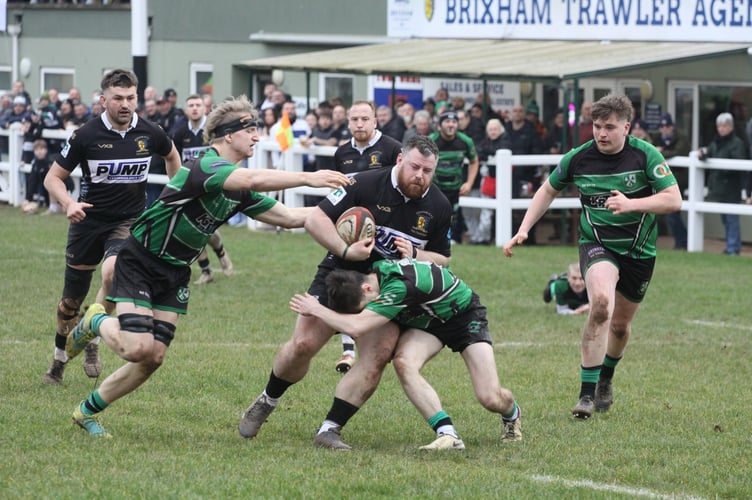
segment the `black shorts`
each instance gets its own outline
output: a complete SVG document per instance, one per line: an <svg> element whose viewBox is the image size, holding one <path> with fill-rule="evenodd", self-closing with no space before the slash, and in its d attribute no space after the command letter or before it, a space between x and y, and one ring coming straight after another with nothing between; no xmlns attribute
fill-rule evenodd
<svg viewBox="0 0 752 500"><path fill-rule="evenodd" d="M70 224L66 249L66 264L71 265L81 265L94 266L100 263L103 257L117 255L124 242L129 236L129 230L136 218L131 218L115 222L105 222L88 216L79 223Z"/></svg>
<svg viewBox="0 0 752 500"><path fill-rule="evenodd" d="M163 261L144 249L142 245L133 238L129 238L122 247L117 259L112 287L107 299L113 302L129 302L139 306L157 310L169 311L181 314L186 314L190 294L189 287L191 270L189 266L174 266Z"/></svg>
<svg viewBox="0 0 752 500"><path fill-rule="evenodd" d="M486 307L481 304L478 295L473 292L470 304L465 311L446 322L442 324L437 322L437 326L432 326L423 330L438 338L440 340L454 352L463 352L466 347L475 343L482 342L492 344L488 324Z"/></svg>
<svg viewBox="0 0 752 500"><path fill-rule="evenodd" d="M635 303L639 303L643 300L648 288L653 273L655 262L655 257L647 259L635 259L614 253L598 243L582 243L579 248L579 264L584 278L588 268L596 262L605 260L613 263L619 271L619 279L616 285L616 290L628 300Z"/></svg>

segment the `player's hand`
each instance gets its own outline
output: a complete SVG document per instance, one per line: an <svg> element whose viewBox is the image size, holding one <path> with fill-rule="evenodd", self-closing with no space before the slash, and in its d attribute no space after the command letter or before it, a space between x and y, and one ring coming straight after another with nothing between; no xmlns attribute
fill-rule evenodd
<svg viewBox="0 0 752 500"><path fill-rule="evenodd" d="M414 254L414 247L412 243L408 240L400 237L396 237L394 242L396 247L400 254L401 258L412 258Z"/></svg>
<svg viewBox="0 0 752 500"><path fill-rule="evenodd" d="M328 187L334 189L336 189L349 184L349 178L342 173L337 171L325 169L310 173L309 181L308 185L311 187Z"/></svg>
<svg viewBox="0 0 752 500"><path fill-rule="evenodd" d="M290 300L289 305L292 311L305 316L311 316L313 313L320 304L317 298L307 293L303 294L305 295L295 294Z"/></svg>
<svg viewBox="0 0 752 500"><path fill-rule="evenodd" d="M528 233L520 231L516 234L504 245L503 250L506 257L511 257L513 254L512 249L514 246L523 244L528 238Z"/></svg>
<svg viewBox="0 0 752 500"><path fill-rule="evenodd" d="M81 202L73 202L68 205L66 213L67 217L71 223L77 223L82 221L86 216L85 209L93 207L93 205L89 203Z"/></svg>
<svg viewBox="0 0 752 500"><path fill-rule="evenodd" d="M632 211L629 207L631 200L622 193L616 190L611 190L611 196L606 199L604 206L613 213L617 215L620 214L627 213Z"/></svg>
<svg viewBox="0 0 752 500"><path fill-rule="evenodd" d="M459 196L466 196L470 193L472 189L472 185L470 183L466 182L461 185L459 192Z"/></svg>
<svg viewBox="0 0 752 500"><path fill-rule="evenodd" d="M375 238L366 238L350 245L347 251L345 260L354 261L363 261L369 258L375 245Z"/></svg>

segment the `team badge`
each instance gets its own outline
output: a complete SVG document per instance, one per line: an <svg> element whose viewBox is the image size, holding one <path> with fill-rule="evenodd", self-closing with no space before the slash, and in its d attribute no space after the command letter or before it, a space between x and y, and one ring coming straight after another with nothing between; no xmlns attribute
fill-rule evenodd
<svg viewBox="0 0 752 500"><path fill-rule="evenodd" d="M146 136L140 136L134 139L137 145L137 149L136 154L151 154L149 150L149 138Z"/></svg>
<svg viewBox="0 0 752 500"><path fill-rule="evenodd" d="M417 216L416 222L412 229L413 232L421 236L427 236L431 220L432 220L432 214L425 212L420 212L416 214Z"/></svg>
<svg viewBox="0 0 752 500"><path fill-rule="evenodd" d="M434 1L432 0L424 0L424 10L425 16L427 21L431 22L434 12Z"/></svg>
<svg viewBox="0 0 752 500"><path fill-rule="evenodd" d="M633 187L636 183L636 175L633 173L626 176L625 176L624 180L625 186L629 188Z"/></svg>
<svg viewBox="0 0 752 500"><path fill-rule="evenodd" d="M177 298L180 303L187 303L189 300L190 292L188 288L186 287L180 287L177 292Z"/></svg>
<svg viewBox="0 0 752 500"><path fill-rule="evenodd" d="M382 165L381 156L381 152L373 152L369 157L369 168L374 168L381 167Z"/></svg>

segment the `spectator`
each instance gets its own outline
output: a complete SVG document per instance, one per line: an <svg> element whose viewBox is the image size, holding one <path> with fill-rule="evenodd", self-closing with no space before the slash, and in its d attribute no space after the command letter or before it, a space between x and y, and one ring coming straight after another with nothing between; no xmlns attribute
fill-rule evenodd
<svg viewBox="0 0 752 500"><path fill-rule="evenodd" d="M271 137L270 132L271 128L276 124L279 119L276 106L272 106L264 109L260 112L260 116L259 133L262 138L267 138Z"/></svg>
<svg viewBox="0 0 752 500"><path fill-rule="evenodd" d="M50 105L55 107L55 110L59 110L61 103L61 101L59 95L59 91L55 88L50 88L47 93L48 93L50 102Z"/></svg>
<svg viewBox="0 0 752 500"><path fill-rule="evenodd" d="M10 113L6 113L0 120L0 127L7 129L14 123L23 123L23 121L31 119L30 114L27 109L26 99L20 95L13 98L12 105L13 103Z"/></svg>
<svg viewBox="0 0 752 500"><path fill-rule="evenodd" d="M24 213L31 214L36 213L41 205L50 206L50 198L48 193L43 184L46 175L50 165L48 157L48 148L45 139L37 139L33 144L33 154L31 160L31 169L30 173L26 175L26 196L21 208ZM71 179L69 191L72 190L73 183Z"/></svg>
<svg viewBox="0 0 752 500"><path fill-rule="evenodd" d="M429 112L423 109L416 111L413 118L413 126L407 129L401 142L406 143L412 136L419 135L427 136L434 132L432 118Z"/></svg>
<svg viewBox="0 0 752 500"><path fill-rule="evenodd" d="M76 128L74 121L74 102L70 99L66 99L61 102L60 107L58 113L58 117L61 122L66 129L71 129Z"/></svg>
<svg viewBox="0 0 752 500"><path fill-rule="evenodd" d="M404 121L399 115L395 115L390 107L385 105L383 105L378 107L376 113L378 128L383 134L393 138L398 141L401 141L404 135L406 128Z"/></svg>
<svg viewBox="0 0 752 500"><path fill-rule="evenodd" d="M209 93L205 93L201 95L203 102L206 115L209 115L214 108L213 96Z"/></svg>
<svg viewBox="0 0 752 500"><path fill-rule="evenodd" d="M494 156L499 149L511 149L509 138L500 120L496 118L491 118L486 125L486 136L480 143L477 150L480 166L479 172L482 177L480 191L483 198L496 198L496 166L487 164L488 159ZM492 232L495 213L493 209L483 208L480 213L476 234L471 233L470 240L471 244L489 244L492 240Z"/></svg>
<svg viewBox="0 0 752 500"><path fill-rule="evenodd" d="M72 122L74 126L79 127L85 123L90 119L90 114L89 110L85 104L81 102L75 102L73 108L73 117Z"/></svg>
<svg viewBox="0 0 752 500"><path fill-rule="evenodd" d="M144 101L151 99L152 99L156 102L158 95L156 90L155 87L151 86L147 86L146 88L145 86L143 97L144 97Z"/></svg>
<svg viewBox="0 0 752 500"><path fill-rule="evenodd" d="M578 146L594 138L593 131L593 122L591 114L592 105L592 101L587 100L582 103L580 113L580 118L578 128L577 144Z"/></svg>
<svg viewBox="0 0 752 500"><path fill-rule="evenodd" d="M634 136L651 144L653 144L653 140L647 130L647 126L645 122L641 119L637 119L632 122L630 129L630 135ZM662 149L658 148L659 152Z"/></svg>
<svg viewBox="0 0 752 500"><path fill-rule="evenodd" d="M485 128L482 121L476 118L472 117L468 111L463 109L456 111L458 118L458 129L473 140L473 141L477 149L478 144L485 138Z"/></svg>
<svg viewBox="0 0 752 500"><path fill-rule="evenodd" d="M29 94L25 89L24 83L20 80L13 81L12 89L12 93L14 97L22 96L25 101L27 109L32 105L32 100Z"/></svg>
<svg viewBox="0 0 752 500"><path fill-rule="evenodd" d="M429 97L423 101L423 110L427 111L431 117L431 118L433 122L436 112L436 102L433 98Z"/></svg>
<svg viewBox="0 0 752 500"><path fill-rule="evenodd" d="M532 124L539 136L543 138L547 135L547 131L545 127L539 118L539 108L537 103L533 98L527 105L525 109L525 119Z"/></svg>
<svg viewBox="0 0 752 500"><path fill-rule="evenodd" d="M729 113L725 112L718 115L716 119L716 129L719 135L706 147L701 148L698 152L699 159L712 158L747 159L746 148L741 138L734 134L734 117ZM711 169L708 174L708 190L707 201L714 202L739 204L741 200L741 190L743 186L743 171ZM741 241L740 218L739 214L721 214L721 220L725 227L726 248L723 253L727 255L739 256L741 249Z"/></svg>
<svg viewBox="0 0 752 500"><path fill-rule="evenodd" d="M332 114L333 124L335 128L335 135L338 140L337 146L339 146L349 142L352 136L348 127L347 112L345 108L342 104L335 104L332 110Z"/></svg>
<svg viewBox="0 0 752 500"><path fill-rule="evenodd" d="M557 111L549 128L548 132L544 138L543 143L545 152L549 154L561 154L568 151L572 148L572 143L571 130L567 130L566 150L564 148L562 143L564 139L564 111L560 107Z"/></svg>
<svg viewBox="0 0 752 500"><path fill-rule="evenodd" d="M144 101L143 113L143 117L147 120L154 123L160 123L161 117L157 105L157 100L153 98L149 98Z"/></svg>
<svg viewBox="0 0 752 500"><path fill-rule="evenodd" d="M262 111L266 109L275 107L275 103L272 97L275 90L277 90L277 85L272 82L267 82L264 87L264 91L263 92L264 98L260 106L260 110Z"/></svg>
<svg viewBox="0 0 752 500"><path fill-rule="evenodd" d="M173 135L178 125L184 118L183 111L175 106L177 96L176 91L169 87L164 93L161 99L157 101L158 106L161 119L159 123L166 132L171 136Z"/></svg>
<svg viewBox="0 0 752 500"><path fill-rule="evenodd" d="M405 102L397 108L397 112L398 116L402 118L403 122L405 125L406 129L412 127L414 118L415 109L413 105L409 102Z"/></svg>
<svg viewBox="0 0 752 500"><path fill-rule="evenodd" d="M670 113L666 113L662 115L659 124L659 133L654 142L657 148L664 156L668 160L675 156L685 156L689 154L690 150L689 142L680 134L675 130L675 126ZM674 238L674 249L687 249L687 229L682 217L681 210L667 215L667 221ZM688 188L689 178L688 169L684 167L676 167L672 166L671 168L677 181L682 196L684 196Z"/></svg>

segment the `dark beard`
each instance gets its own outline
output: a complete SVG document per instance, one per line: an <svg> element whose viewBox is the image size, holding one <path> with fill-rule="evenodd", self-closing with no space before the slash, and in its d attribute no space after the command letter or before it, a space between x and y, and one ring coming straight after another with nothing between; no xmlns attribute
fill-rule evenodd
<svg viewBox="0 0 752 500"><path fill-rule="evenodd" d="M401 192L407 197L411 199L417 199L421 198L428 188L414 183L406 183L399 179L398 180L398 186Z"/></svg>

